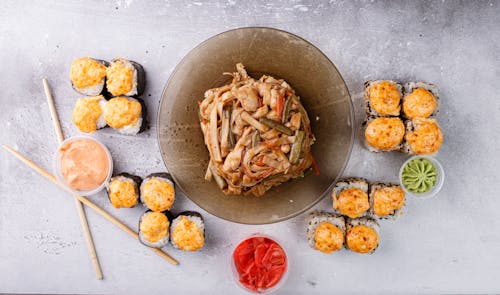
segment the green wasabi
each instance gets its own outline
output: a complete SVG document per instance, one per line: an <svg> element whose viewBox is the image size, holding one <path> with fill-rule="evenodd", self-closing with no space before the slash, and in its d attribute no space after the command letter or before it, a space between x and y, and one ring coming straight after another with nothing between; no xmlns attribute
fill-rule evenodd
<svg viewBox="0 0 500 295"><path fill-rule="evenodd" d="M412 192L417 193L424 193L430 190L437 182L437 170L432 162L424 158L418 158L412 160L404 166L402 173L402 181L405 188Z"/></svg>

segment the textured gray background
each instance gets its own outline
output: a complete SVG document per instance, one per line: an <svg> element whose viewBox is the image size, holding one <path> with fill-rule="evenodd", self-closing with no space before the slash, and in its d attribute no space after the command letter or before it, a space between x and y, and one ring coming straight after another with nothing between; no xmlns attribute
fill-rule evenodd
<svg viewBox="0 0 500 295"><path fill-rule="evenodd" d="M79 134L70 121L71 108L79 95L72 91L68 81L68 68L72 59L83 55L107 59L120 55L144 64L149 80L145 97L153 123L163 85L176 64L195 45L214 34L237 27L255 25L282 28L306 38L326 53L337 66L347 82L355 105L358 126L362 119L362 100L363 80L380 78L430 81L440 86L442 101L440 120L446 139L438 157L446 169L446 183L438 198L424 201L408 199L406 214L398 222L382 221L381 248L372 256L358 255L345 251L328 256L308 248L304 231L304 214L286 222L263 226L246 226L223 221L205 213L208 234L206 248L197 253L182 253L169 247L165 249L182 262L180 267L171 266L89 209L88 216L105 277L103 281L95 280L73 202L66 194L31 171L4 151L0 151L0 292L107 293L131 294L200 293L207 291L232 294L241 292L232 281L228 265L230 251L241 238L258 231L273 235L286 246L292 264L289 280L280 293L500 293L500 204L498 200L500 127L500 99L497 94L500 77L500 3L487 1L451 2L422 2L276 1L268 3L264 1L46 1L3 1L0 10L0 116L2 124L0 142L12 145L50 170L56 142L40 80L46 76L51 82L65 135ZM165 170L156 142L154 125L148 133L135 137L120 136L108 129L95 134L110 147L117 169L142 174ZM359 132L345 175L363 176L373 180L396 181L399 167L406 157L396 153L374 155L361 148ZM91 199L134 228L142 209L113 210L104 195L100 194ZM175 205L177 209L200 209L180 194ZM330 201L327 197L315 209L330 209Z"/></svg>

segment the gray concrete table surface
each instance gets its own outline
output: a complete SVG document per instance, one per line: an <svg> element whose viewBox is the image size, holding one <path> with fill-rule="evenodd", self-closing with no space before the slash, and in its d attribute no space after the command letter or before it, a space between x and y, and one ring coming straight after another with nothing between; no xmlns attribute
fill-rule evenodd
<svg viewBox="0 0 500 295"><path fill-rule="evenodd" d="M2 1L0 7L0 118L1 125L0 142L11 145L51 171L56 140L41 83L43 77L50 79L65 135L79 134L71 122L72 107L79 96L69 85L68 72L71 59L87 55L108 60L120 56L136 60L145 67L148 77L145 99L153 123L163 87L176 64L197 44L213 35L233 28L247 26L268 26L283 29L302 36L320 48L336 65L345 79L354 101L357 127L363 120L362 96L363 82L370 79L422 80L436 83L441 91L442 104L439 119L445 134L445 142L438 156L446 171L446 182L438 198L424 201L408 199L404 216L399 221L381 221L381 246L374 255L358 255L347 251L326 255L308 248L305 234L305 214L281 223L258 226L241 225L224 221L203 211L180 193L175 208L200 210L206 218L207 230L206 248L197 253L183 253L168 247L164 248L182 263L179 267L173 267L89 209L87 213L105 278L102 282L95 279L73 202L65 193L27 168L4 151L0 152L0 292L27 292L115 294L215 293L230 294L244 293L232 280L229 267L229 255L239 240L254 232L263 232L276 237L286 246L291 262L290 275L280 294L366 293L500 293L500 203L498 199L500 144L500 2L481 1L407 2L295 1L56 1L40 1ZM149 131L136 137L120 136L108 129L94 134L109 146L117 169L143 175L165 169L156 141L155 123ZM344 176L364 176L371 180L397 181L397 171L407 156L398 153L372 154L361 146L361 134L358 130L353 151ZM134 229L142 209L114 210L104 196L104 192L90 198ZM313 209L330 209L330 199L326 198Z"/></svg>

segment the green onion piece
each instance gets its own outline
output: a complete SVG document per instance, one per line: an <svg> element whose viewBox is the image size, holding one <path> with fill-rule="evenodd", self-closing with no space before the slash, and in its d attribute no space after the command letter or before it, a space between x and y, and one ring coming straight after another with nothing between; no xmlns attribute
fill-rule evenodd
<svg viewBox="0 0 500 295"><path fill-rule="evenodd" d="M212 165L210 165L210 169L212 173L213 177L215 180L217 184L220 188L221 189L225 189L227 186L227 184L225 180L219 175L218 174L214 166Z"/></svg>
<svg viewBox="0 0 500 295"><path fill-rule="evenodd" d="M282 117L282 122L283 124L288 121L289 112L290 112L292 98L288 97L285 102Z"/></svg>
<svg viewBox="0 0 500 295"><path fill-rule="evenodd" d="M282 124L273 120L272 120L262 117L259 121L266 126L281 132L289 136L293 135L293 131L289 128Z"/></svg>
<svg viewBox="0 0 500 295"><path fill-rule="evenodd" d="M290 153L289 160L291 164L296 164L299 159L300 154L301 150L302 143L304 139L305 135L305 132L303 131L298 130L296 134L296 138L295 141L292 146Z"/></svg>
<svg viewBox="0 0 500 295"><path fill-rule="evenodd" d="M258 130L256 130L253 135L252 138L252 148L254 148L258 146L260 142L260 134Z"/></svg>

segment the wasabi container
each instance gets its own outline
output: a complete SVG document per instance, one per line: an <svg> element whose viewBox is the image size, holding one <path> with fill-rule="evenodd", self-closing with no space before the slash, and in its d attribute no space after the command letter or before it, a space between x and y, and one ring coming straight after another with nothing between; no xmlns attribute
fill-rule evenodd
<svg viewBox="0 0 500 295"><path fill-rule="evenodd" d="M437 194L443 185L444 177L444 170L438 161L434 157L414 156L406 161L401 167L399 175L401 185L406 193L419 198L428 198Z"/></svg>

